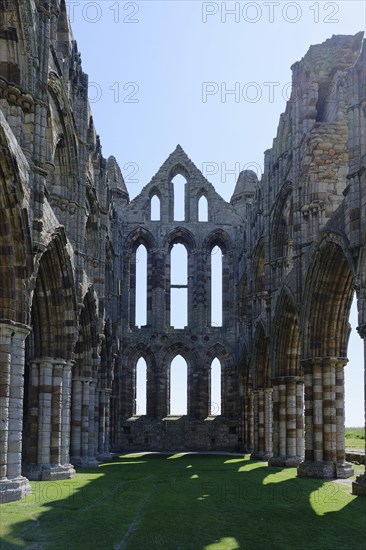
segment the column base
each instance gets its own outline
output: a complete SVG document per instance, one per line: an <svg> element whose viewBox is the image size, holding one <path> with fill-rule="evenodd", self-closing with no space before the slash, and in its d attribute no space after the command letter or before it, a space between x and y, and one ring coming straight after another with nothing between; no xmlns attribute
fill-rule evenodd
<svg viewBox="0 0 366 550"><path fill-rule="evenodd" d="M113 459L113 455L112 454L108 452L104 452L96 455L97 460L102 462L109 461Z"/></svg>
<svg viewBox="0 0 366 550"><path fill-rule="evenodd" d="M273 457L269 459L268 464L269 466L280 467L294 468L299 466L303 460L303 457L297 456L290 457L282 456L278 457L277 455L277 457Z"/></svg>
<svg viewBox="0 0 366 550"><path fill-rule="evenodd" d="M316 478L321 479L345 479L352 476L355 473L350 463L341 463L308 461L304 461L298 466L297 471L297 476L300 477Z"/></svg>
<svg viewBox="0 0 366 550"><path fill-rule="evenodd" d="M358 496L362 496L366 497L366 473L359 475L356 479L352 484L352 494Z"/></svg>
<svg viewBox="0 0 366 550"><path fill-rule="evenodd" d="M40 465L34 464L30 464L25 467L25 470L28 478L35 481L54 481L68 479L72 478L76 474L74 467L70 464L62 465L44 464Z"/></svg>
<svg viewBox="0 0 366 550"><path fill-rule="evenodd" d="M85 458L81 457L71 457L71 459L74 465L79 468L89 468L98 467L99 463L97 459L94 457L89 457Z"/></svg>
<svg viewBox="0 0 366 550"><path fill-rule="evenodd" d="M32 491L28 478L23 477L18 478L9 480L7 479L0 480L0 504L16 501L21 499L27 495L31 495Z"/></svg>
<svg viewBox="0 0 366 550"><path fill-rule="evenodd" d="M250 454L250 459L253 460L268 461L272 458L273 454L271 452L257 451L253 451L251 455Z"/></svg>
<svg viewBox="0 0 366 550"><path fill-rule="evenodd" d="M336 477L339 479L346 479L353 476L354 474L354 470L351 463L345 462L343 463L336 463L335 468L336 466Z"/></svg>

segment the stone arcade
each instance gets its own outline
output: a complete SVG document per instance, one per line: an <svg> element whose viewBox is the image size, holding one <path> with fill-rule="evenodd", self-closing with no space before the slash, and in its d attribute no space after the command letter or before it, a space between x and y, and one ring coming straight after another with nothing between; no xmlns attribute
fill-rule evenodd
<svg viewBox="0 0 366 550"><path fill-rule="evenodd" d="M362 36L334 36L321 45L311 46L304 58L293 66L293 95L281 117L273 147L265 153L265 171L260 182L252 171L241 172L230 204L223 201L179 145L136 199L131 201L115 158L103 159L87 99L88 78L81 70L80 56L70 30L64 0L4 0L0 16L0 501L17 500L30 491L28 480L54 480L72 477L76 465L90 466L120 450L240 450L279 466L298 466L298 476L327 478L351 476L352 468L345 460L344 435L344 367L347 362L348 320L353 293L357 293L360 338L366 338L366 48ZM170 365L178 354L187 362L187 414L178 419L170 414ZM146 324L140 328L136 322L136 252L143 245L147 256ZM211 311L211 256L214 248L222 253L222 321L216 326ZM221 361L222 415L210 415L210 376L213 359ZM147 415L136 415L136 364L143 357L147 367ZM185 248L188 268L185 282L177 284L171 277L172 248L180 243ZM174 289L187 293L187 320L185 328L175 328L171 321ZM185 219L174 221L174 180L177 175L185 177ZM362 475L353 485L353 493L366 495L366 479ZM200 221L199 201L207 201L208 221ZM158 215L151 216L153 200L161 207Z"/></svg>

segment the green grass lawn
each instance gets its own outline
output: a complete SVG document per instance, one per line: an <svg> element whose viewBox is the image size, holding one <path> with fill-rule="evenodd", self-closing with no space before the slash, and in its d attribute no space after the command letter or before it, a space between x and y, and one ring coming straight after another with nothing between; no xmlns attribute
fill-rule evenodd
<svg viewBox="0 0 366 550"><path fill-rule="evenodd" d="M345 483L296 478L296 469L269 468L266 464L239 457L204 455L125 455L91 470L79 470L75 478L61 482L32 482L33 494L19 502L5 504L0 507L0 546L1 550L21 548L49 550L78 549L174 550L299 549L343 550L347 548L365 550L364 524L366 513L366 499L350 495L350 486ZM364 469L356 466L358 474Z"/></svg>
<svg viewBox="0 0 366 550"><path fill-rule="evenodd" d="M345 428L345 443L347 449L355 449L359 450L360 449L365 450L365 432L364 428L356 427Z"/></svg>

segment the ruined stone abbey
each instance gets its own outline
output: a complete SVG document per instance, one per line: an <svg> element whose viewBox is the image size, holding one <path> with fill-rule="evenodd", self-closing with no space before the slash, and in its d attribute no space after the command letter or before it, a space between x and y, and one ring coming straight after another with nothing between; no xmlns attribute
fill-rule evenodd
<svg viewBox="0 0 366 550"><path fill-rule="evenodd" d="M264 175L259 182L254 172L242 171L229 204L223 200L179 145L132 202L115 157L103 158L87 98L88 76L82 71L79 52L71 33L63 0L3 0L0 15L0 502L19 499L30 491L29 480L58 480L74 475L74 466L94 465L118 451L216 450L245 452L279 467L296 466L300 477L347 478L354 473L345 459L344 424L344 367L347 362L350 305L356 291L359 314L359 336L366 339L366 48L362 32L354 36L334 36L321 45L311 46L304 58L293 65L293 93L280 120L272 148L266 151ZM177 418L170 411L170 373L172 361L180 354L187 364L187 414ZM136 321L136 255L141 246L146 252L146 321L141 327ZM213 249L222 257L221 321L217 324L212 313L211 270ZM214 359L221 364L221 414L212 415L210 378ZM146 362L146 414L139 414L136 405L136 368L140 358ZM184 176L184 213L179 222L175 216L173 179ZM185 249L187 269L179 279L173 277L173 248L178 244ZM183 294L187 307L186 323L178 329L172 321L176 294ZM353 485L354 494L366 494L366 477L361 475ZM208 216L201 218L199 203L205 202Z"/></svg>

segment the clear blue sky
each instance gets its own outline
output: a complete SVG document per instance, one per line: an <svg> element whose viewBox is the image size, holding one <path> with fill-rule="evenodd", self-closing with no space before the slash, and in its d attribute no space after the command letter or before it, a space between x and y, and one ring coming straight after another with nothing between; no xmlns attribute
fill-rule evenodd
<svg viewBox="0 0 366 550"><path fill-rule="evenodd" d="M260 175L263 163L263 151L270 147L290 89L291 75L290 66L305 55L310 45L320 43L335 34L353 34L366 28L366 10L364 1L312 2L240 2L154 1L131 2L102 0L97 2L79 0L67 2L73 30L82 56L83 68L89 75L89 92L96 128L101 137L104 156L113 154L119 162L132 199L147 184L178 142L225 199L229 201L239 171L245 167L256 168ZM360 339L352 331L349 349L350 364L346 367L346 425L363 425L363 353ZM239 98L228 91L239 90Z"/></svg>

